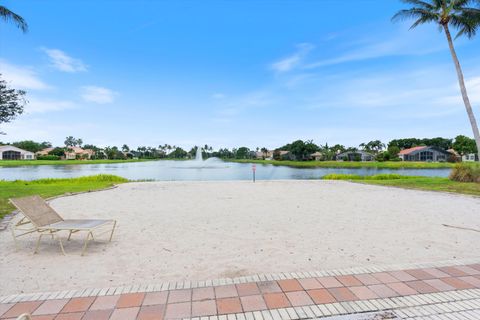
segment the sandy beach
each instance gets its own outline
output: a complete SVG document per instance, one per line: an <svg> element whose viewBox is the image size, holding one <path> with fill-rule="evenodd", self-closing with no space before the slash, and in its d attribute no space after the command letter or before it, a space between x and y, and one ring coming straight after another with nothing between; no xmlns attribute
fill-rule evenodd
<svg viewBox="0 0 480 320"><path fill-rule="evenodd" d="M47 238L43 240L39 254L32 255L36 237L32 235L20 239L21 249L16 252L10 232L0 232L0 295L33 292L155 283L171 280L196 280L243 276L258 273L290 272L384 264L426 262L476 257L480 256L479 233L462 229L446 228L443 224L480 229L480 199L466 196L363 185L338 181L273 181L252 183L238 182L149 182L124 184L115 189L60 198L50 204L66 218L114 218L118 220L118 227L112 243L92 243L85 257L80 256L83 236L77 235L64 246L68 256L62 256L57 243Z"/></svg>

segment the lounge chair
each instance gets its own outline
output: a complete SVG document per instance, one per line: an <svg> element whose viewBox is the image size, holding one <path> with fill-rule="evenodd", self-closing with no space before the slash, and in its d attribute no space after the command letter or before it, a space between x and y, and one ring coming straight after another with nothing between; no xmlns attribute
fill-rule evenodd
<svg viewBox="0 0 480 320"><path fill-rule="evenodd" d="M40 233L36 245L34 253L38 253L39 244L43 236L48 235L54 239L56 238L59 242L62 253L65 255L64 247L60 238L57 232L64 231L69 231L68 242L73 234L82 231L87 232L82 251L82 256L85 254L89 240L94 240L93 231L101 230L95 235L110 233L109 241L111 241L116 225L116 220L100 220L86 219L82 220L76 219L71 219L65 220L39 196L30 196L28 197L10 199L10 202L25 216L21 220L11 227L12 236L13 236L16 248L18 248L17 238L27 234L36 232ZM15 231L22 230L23 233L17 235Z"/></svg>

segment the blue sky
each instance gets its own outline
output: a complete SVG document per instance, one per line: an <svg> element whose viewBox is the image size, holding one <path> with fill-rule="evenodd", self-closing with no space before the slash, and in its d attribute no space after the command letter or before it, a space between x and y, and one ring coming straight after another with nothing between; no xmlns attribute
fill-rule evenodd
<svg viewBox="0 0 480 320"><path fill-rule="evenodd" d="M25 114L0 129L8 133L0 141L31 139L62 144L65 137L71 135L100 146L127 144L131 146L173 144L188 148L197 144L208 144L214 147L276 147L296 139L312 139L317 143L342 144L354 146L377 138L387 143L392 138L472 135L459 92L455 72L444 36L433 26L424 26L410 32L406 23L391 23L390 17L403 6L398 0L332 0L156 1L51 1L9 1L0 2L25 17L31 29L27 35L4 23L0 25L0 71L13 87L27 89L29 102ZM480 42L479 38L473 40L459 39L456 43L475 111L480 107L480 68L478 57Z"/></svg>

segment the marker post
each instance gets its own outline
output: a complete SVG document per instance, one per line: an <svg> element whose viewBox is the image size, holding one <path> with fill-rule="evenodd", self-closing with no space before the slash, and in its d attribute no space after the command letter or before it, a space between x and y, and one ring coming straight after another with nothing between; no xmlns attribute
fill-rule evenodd
<svg viewBox="0 0 480 320"><path fill-rule="evenodd" d="M252 168L253 181L255 184L256 179L255 175L256 171L256 165L254 164L253 163Z"/></svg>

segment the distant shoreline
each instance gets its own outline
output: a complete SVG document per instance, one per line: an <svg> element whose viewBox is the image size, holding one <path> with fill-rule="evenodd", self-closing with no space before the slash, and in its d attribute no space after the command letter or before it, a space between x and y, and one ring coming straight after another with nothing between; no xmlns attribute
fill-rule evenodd
<svg viewBox="0 0 480 320"><path fill-rule="evenodd" d="M298 168L365 168L388 169L432 169L453 168L455 164L453 163L412 162L398 161L390 161L380 162L376 161L366 162L328 161L300 161L278 160L264 160L244 159L240 160L236 159L224 159L224 161L229 162L245 163L260 164L280 166L286 166Z"/></svg>

